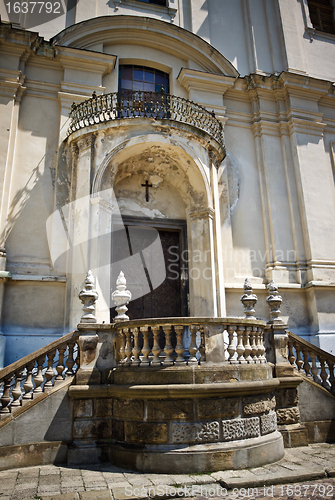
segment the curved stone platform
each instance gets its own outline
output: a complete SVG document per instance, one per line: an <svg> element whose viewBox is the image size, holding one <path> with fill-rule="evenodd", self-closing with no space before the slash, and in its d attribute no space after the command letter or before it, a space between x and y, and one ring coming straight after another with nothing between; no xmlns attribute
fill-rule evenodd
<svg viewBox="0 0 335 500"><path fill-rule="evenodd" d="M186 472L195 473L236 468L256 467L280 460L284 454L283 438L277 430L275 390L279 387L279 380L272 378L272 367L265 363L257 365L193 366L162 368L142 368L121 366L114 370L114 383L110 385L83 386L75 385L70 388L70 395L74 400L74 445L69 452L69 462L81 464L86 453L92 462L92 456L97 453L107 458L116 465L152 473L171 473L177 467Z"/></svg>
<svg viewBox="0 0 335 500"><path fill-rule="evenodd" d="M242 469L259 467L283 459L284 453L283 438L278 430L268 435L255 438L245 439L224 443L199 444L187 446L179 445L145 445L145 447L114 444L110 448L110 461L116 465L129 467L141 471L166 474L180 470L187 473L212 472L231 469Z"/></svg>

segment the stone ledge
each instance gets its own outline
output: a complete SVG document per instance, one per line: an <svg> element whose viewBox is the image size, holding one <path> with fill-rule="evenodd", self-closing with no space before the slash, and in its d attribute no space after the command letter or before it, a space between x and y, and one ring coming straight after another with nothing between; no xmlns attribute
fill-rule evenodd
<svg viewBox="0 0 335 500"><path fill-rule="evenodd" d="M200 394L202 398L209 398L220 395L231 396L239 396L257 394L262 394L279 387L280 383L279 379L272 379L263 381L239 382L218 383L210 384L176 384L154 385L95 385L91 386L87 385L74 385L69 388L69 394L71 398L76 399L112 397L156 399L191 398L197 398Z"/></svg>

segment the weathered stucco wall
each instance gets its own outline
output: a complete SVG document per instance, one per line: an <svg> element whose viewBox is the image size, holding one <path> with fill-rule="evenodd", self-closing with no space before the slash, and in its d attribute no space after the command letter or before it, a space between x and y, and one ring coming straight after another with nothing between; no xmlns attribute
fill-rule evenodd
<svg viewBox="0 0 335 500"><path fill-rule="evenodd" d="M87 21L59 35L52 45L36 39L36 34L5 25L1 28L3 77L1 81L0 187L1 191L0 246L5 248L3 267L12 273L12 279L4 284L2 331L15 341L26 331L35 338L32 347L75 326L82 313L77 296L88 267L99 267L110 258L110 246L96 241L92 247L86 246L80 259L69 255L63 266L55 267L46 228L47 217L72 202L87 197L88 203L74 206L73 226L65 230L79 247L90 234L111 233L110 200L100 195L100 191L113 190L121 213L128 215L187 220L188 249L205 254L200 272L208 277L199 282L190 276L190 310L210 315L241 315L241 307L238 301L245 277L250 277L260 295L257 316L269 319L264 300L266 283L274 277L284 298L283 315L288 318L290 328L332 351L335 326L334 291L335 276L334 159L335 144L333 75L333 40L318 34L310 41L304 1L208 1L203 9L198 1L169 2L169 9L130 0L123 0L117 9L98 0L94 3L82 1L69 13L39 27L43 36L55 35L69 23ZM83 102L95 91L98 95L117 91L119 64L148 65L167 72L170 77L170 93L197 102L210 111L214 110L224 129L227 156L222 163L212 156L213 140L195 127L163 123L152 119L116 120L86 128L66 139L72 101ZM104 269L96 273L100 295L98 306L99 321L109 321L110 273ZM147 179L153 186L149 203L145 201L143 184ZM15 352L15 343L8 342L8 358L12 361L24 351ZM79 265L77 272L71 272L69 265ZM51 232L54 242L60 234Z"/></svg>

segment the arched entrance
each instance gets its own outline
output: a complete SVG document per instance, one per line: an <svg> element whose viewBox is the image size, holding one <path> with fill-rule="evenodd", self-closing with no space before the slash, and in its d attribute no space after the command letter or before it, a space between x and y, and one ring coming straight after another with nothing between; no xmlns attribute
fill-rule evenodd
<svg viewBox="0 0 335 500"><path fill-rule="evenodd" d="M161 135L151 135L137 136L128 141L125 147L118 147L108 153L96 173L94 185L98 198L112 195L114 199L110 215L111 223L111 270L109 288L113 290L119 272L123 271L127 280L127 286L134 298L129 306L130 318L183 316L198 314L216 316L215 252L214 247L212 197L206 167L192 151L192 157L186 145ZM106 279L98 270L98 278L101 288ZM99 205L98 199L93 199Z"/></svg>

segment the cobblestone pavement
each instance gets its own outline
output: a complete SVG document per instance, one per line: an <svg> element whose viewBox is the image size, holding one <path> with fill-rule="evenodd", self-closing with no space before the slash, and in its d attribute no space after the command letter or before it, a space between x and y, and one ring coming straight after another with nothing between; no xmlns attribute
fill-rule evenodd
<svg viewBox="0 0 335 500"><path fill-rule="evenodd" d="M82 467L58 466L50 465L8 470L0 472L0 500L109 500L140 499L150 497L155 499L174 498L234 500L248 499L267 500L271 498L279 500L322 500L335 499L335 444L322 443L286 450L284 458L279 462L259 468L236 471L226 471L204 474L172 474L151 474L134 472L106 464L94 465Z"/></svg>

